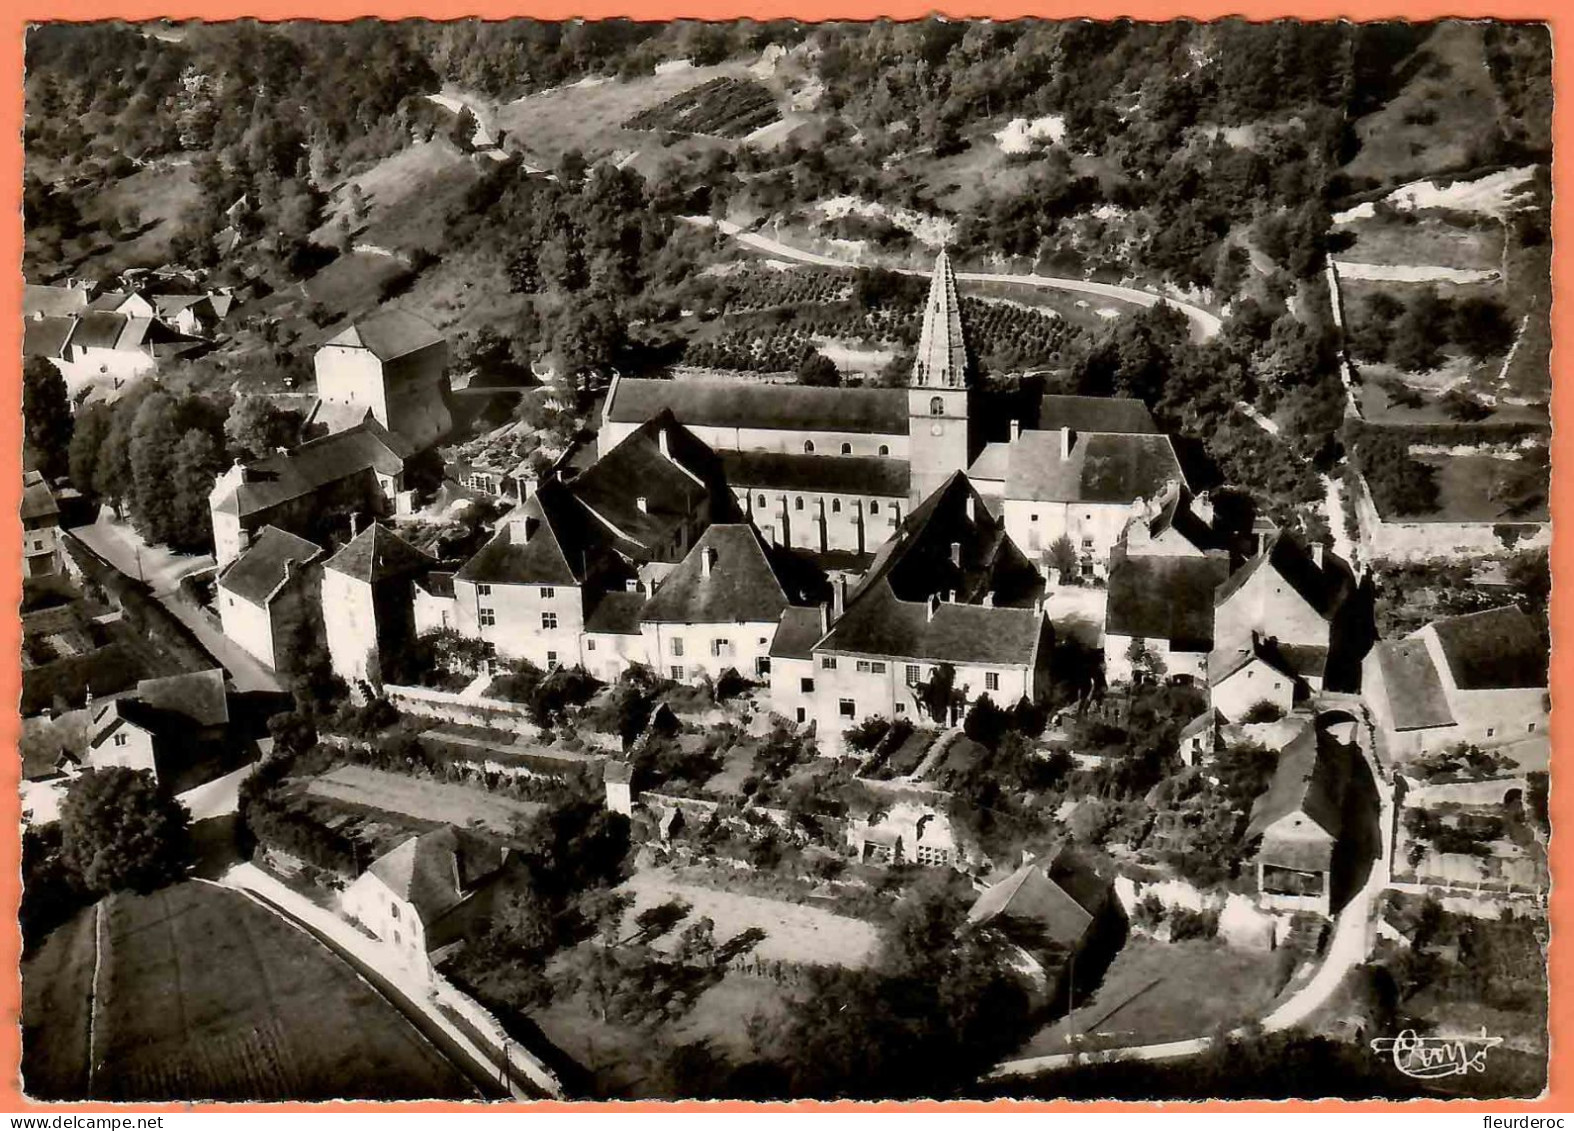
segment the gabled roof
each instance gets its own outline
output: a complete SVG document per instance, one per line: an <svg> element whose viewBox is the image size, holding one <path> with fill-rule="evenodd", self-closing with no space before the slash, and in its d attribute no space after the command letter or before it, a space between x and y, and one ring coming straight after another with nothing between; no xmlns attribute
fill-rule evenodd
<svg viewBox="0 0 1574 1131"><path fill-rule="evenodd" d="M221 668L205 671L139 681L135 695L138 699L156 709L184 717L199 726L215 726L229 722L228 698L225 685L225 673Z"/></svg>
<svg viewBox="0 0 1574 1131"><path fill-rule="evenodd" d="M968 922L979 925L1004 917L1040 927L1049 940L1072 949L1079 944L1109 899L1111 886L1071 856L1067 850L1063 850L1048 862L1029 862L984 892L969 911Z"/></svg>
<svg viewBox="0 0 1574 1131"><path fill-rule="evenodd" d="M815 649L941 662L1010 665L1031 664L1044 627L1043 615L1035 607L1043 592L1042 580L961 472L956 473L907 517L876 558L857 590L848 598L845 612ZM931 599L954 593L957 601ZM954 542L959 561L951 560ZM994 605L981 603L992 594Z"/></svg>
<svg viewBox="0 0 1574 1131"><path fill-rule="evenodd" d="M695 514L709 515L710 493L706 485L707 463L714 463L710 453L684 429L677 427L670 415L663 414L646 422L571 481L570 490L581 503L618 533L648 553L673 541L675 532ZM662 449L663 436L667 446L665 454Z"/></svg>
<svg viewBox="0 0 1574 1131"><path fill-rule="evenodd" d="M35 482L25 482L19 517L24 521L34 519L56 516L61 512L53 491L40 476Z"/></svg>
<svg viewBox="0 0 1574 1131"><path fill-rule="evenodd" d="M1133 398L1062 395L1045 395L1041 400L1036 429L1057 432L1064 426L1074 432L1123 434L1157 434L1159 430L1146 405L1140 400Z"/></svg>
<svg viewBox="0 0 1574 1131"><path fill-rule="evenodd" d="M912 379L914 385L929 387L961 387L966 384L968 364L955 276L947 253L942 249L936 258L915 357Z"/></svg>
<svg viewBox="0 0 1574 1131"><path fill-rule="evenodd" d="M405 541L381 522L374 522L327 560L325 568L371 585L387 580L424 573L435 564L435 559Z"/></svg>
<svg viewBox="0 0 1574 1131"><path fill-rule="evenodd" d="M402 312L385 312L353 323L347 328L328 340L325 345L365 349L381 360L386 362L444 342L443 336L431 325L418 317Z"/></svg>
<svg viewBox="0 0 1574 1131"><path fill-rule="evenodd" d="M790 606L782 610L777 629L770 646L769 653L771 658L807 660L812 658L813 646L826 634L822 630L821 611L818 607Z"/></svg>
<svg viewBox="0 0 1574 1131"><path fill-rule="evenodd" d="M78 320L76 329L71 338L71 344L79 348L95 348L109 350L132 350L141 345L147 334L150 320L107 311L93 310L83 314Z"/></svg>
<svg viewBox="0 0 1574 1131"><path fill-rule="evenodd" d="M668 576L645 605L641 619L643 623L712 624L776 622L790 603L786 589L758 532L749 524L716 524L709 527L679 565Z"/></svg>
<svg viewBox="0 0 1574 1131"><path fill-rule="evenodd" d="M1545 647L1528 616L1516 605L1502 607L1436 621L1429 626L1436 636L1455 685L1462 690L1478 690L1545 687L1547 683L1548 665Z"/></svg>
<svg viewBox="0 0 1574 1131"><path fill-rule="evenodd" d="M248 548L219 574L216 586L255 605L264 606L282 585L289 567L299 568L319 558L325 552L321 546L268 524L253 538Z"/></svg>
<svg viewBox="0 0 1574 1131"><path fill-rule="evenodd" d="M1229 559L1224 553L1201 556L1129 555L1117 549L1111 556L1106 602L1106 634L1167 640L1176 651L1209 652L1213 643L1213 597L1215 589L1229 574Z"/></svg>
<svg viewBox="0 0 1574 1131"><path fill-rule="evenodd" d="M591 570L593 554L599 562L614 540L562 482L548 479L473 557L464 563L454 576L460 581L490 584L539 584L572 586L583 584Z"/></svg>
<svg viewBox="0 0 1574 1131"><path fill-rule="evenodd" d="M986 444L983 449L968 469L969 479L1004 482L1009 470L1011 445L1004 441L994 441Z"/></svg>
<svg viewBox="0 0 1574 1131"><path fill-rule="evenodd" d="M639 635L641 618L647 599L644 593L613 590L602 594L586 617L584 631L590 633L635 636Z"/></svg>
<svg viewBox="0 0 1574 1131"><path fill-rule="evenodd" d="M1343 827L1343 806L1349 768L1348 754L1340 745L1309 723L1281 752L1276 770L1267 790L1254 803L1246 835L1247 841L1262 835L1275 823L1297 813L1304 814L1327 838L1326 844L1312 854L1313 860L1286 861L1282 856L1272 861L1290 867L1318 870L1326 867L1332 848ZM1265 841L1261 853L1266 857L1276 850Z"/></svg>
<svg viewBox="0 0 1574 1131"><path fill-rule="evenodd" d="M618 378L609 393L604 418L613 423L641 423L668 409L679 423L689 427L734 427L873 434L904 436L908 433L908 402L906 389L817 387L733 382Z"/></svg>
<svg viewBox="0 0 1574 1131"><path fill-rule="evenodd" d="M122 306L134 297L133 292L125 290L102 291L87 304L87 310L98 312L119 312Z"/></svg>
<svg viewBox="0 0 1574 1131"><path fill-rule="evenodd" d="M1249 640L1235 645L1223 644L1208 656L1207 675L1209 687L1216 686L1253 662L1259 660L1290 679L1314 677L1321 678L1326 667L1328 649L1322 646L1286 644L1254 632Z"/></svg>
<svg viewBox="0 0 1574 1131"><path fill-rule="evenodd" d="M1319 566L1301 541L1288 532L1281 531L1274 534L1256 557L1249 560L1218 589L1215 604L1222 605L1244 586L1259 570L1266 568L1273 570L1317 612L1330 621L1349 593L1351 579L1341 571L1328 565Z"/></svg>
<svg viewBox="0 0 1574 1131"><path fill-rule="evenodd" d="M76 326L77 318L70 316L46 316L24 320L23 357L62 358Z"/></svg>
<svg viewBox="0 0 1574 1131"><path fill-rule="evenodd" d="M23 316L29 318L34 315L42 315L46 317L67 316L81 313L87 309L89 301L87 290L81 287L44 285L28 283L23 288Z"/></svg>
<svg viewBox="0 0 1574 1131"><path fill-rule="evenodd" d="M312 493L325 486L371 470L386 476L398 476L413 451L408 442L368 419L350 429L307 442L287 452L270 456L246 465L244 479L216 505L244 517Z"/></svg>
<svg viewBox="0 0 1574 1131"><path fill-rule="evenodd" d="M905 499L910 488L909 461L891 458L769 452L721 450L717 453L727 485L737 488L770 491L803 491Z"/></svg>
<svg viewBox="0 0 1574 1131"><path fill-rule="evenodd" d="M503 862L503 854L491 841L463 833L450 825L411 837L372 863L368 870L385 884L398 897L412 906L424 925L430 926L464 899L480 881L497 872Z"/></svg>
<svg viewBox="0 0 1574 1131"><path fill-rule="evenodd" d="M1456 721L1449 707L1440 676L1426 642L1421 636L1413 635L1398 641L1380 641L1375 645L1376 661L1381 672L1394 728L1399 731L1452 726Z"/></svg>
<svg viewBox="0 0 1574 1131"><path fill-rule="evenodd" d="M1138 498L1153 498L1169 482L1184 482L1184 477L1168 436L1072 432L1070 454L1063 453L1063 435L1058 431L1024 431L1010 449L1004 495L1010 500L1128 504Z"/></svg>

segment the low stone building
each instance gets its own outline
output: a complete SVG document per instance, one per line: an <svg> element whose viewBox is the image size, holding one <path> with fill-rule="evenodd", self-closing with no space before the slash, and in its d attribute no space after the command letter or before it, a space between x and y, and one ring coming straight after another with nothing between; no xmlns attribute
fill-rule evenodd
<svg viewBox="0 0 1574 1131"><path fill-rule="evenodd" d="M1266 792L1254 804L1246 834L1247 841L1261 838L1256 857L1259 903L1267 909L1292 912L1307 911L1329 917L1333 911L1336 852L1344 829L1344 807L1350 772L1349 750L1310 722L1281 750L1276 771Z"/></svg>

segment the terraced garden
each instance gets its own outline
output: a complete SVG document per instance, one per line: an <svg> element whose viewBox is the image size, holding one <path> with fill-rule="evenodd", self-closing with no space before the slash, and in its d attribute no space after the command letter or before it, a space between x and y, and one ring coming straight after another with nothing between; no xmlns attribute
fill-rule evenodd
<svg viewBox="0 0 1574 1131"><path fill-rule="evenodd" d="M780 116L773 94L762 84L754 80L729 77L718 77L685 91L629 118L624 127L633 130L659 130L734 138L739 138L777 120Z"/></svg>

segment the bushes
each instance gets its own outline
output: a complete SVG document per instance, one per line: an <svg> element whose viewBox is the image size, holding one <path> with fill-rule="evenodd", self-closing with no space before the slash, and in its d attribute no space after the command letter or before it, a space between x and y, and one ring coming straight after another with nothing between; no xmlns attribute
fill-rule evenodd
<svg viewBox="0 0 1574 1131"><path fill-rule="evenodd" d="M1242 717L1242 722L1247 724L1276 722L1284 717L1284 711L1280 706L1268 700L1260 700L1248 708Z"/></svg>

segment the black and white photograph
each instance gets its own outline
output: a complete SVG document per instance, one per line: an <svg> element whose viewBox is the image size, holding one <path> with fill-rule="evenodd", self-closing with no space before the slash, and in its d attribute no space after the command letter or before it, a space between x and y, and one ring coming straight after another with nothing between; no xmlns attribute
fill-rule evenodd
<svg viewBox="0 0 1574 1131"><path fill-rule="evenodd" d="M489 20L38 22L26 28L21 178L21 1095L30 1102L1055 1100L1534 1099L1548 1088L1553 43L1546 23L930 18L907 21Z"/></svg>

